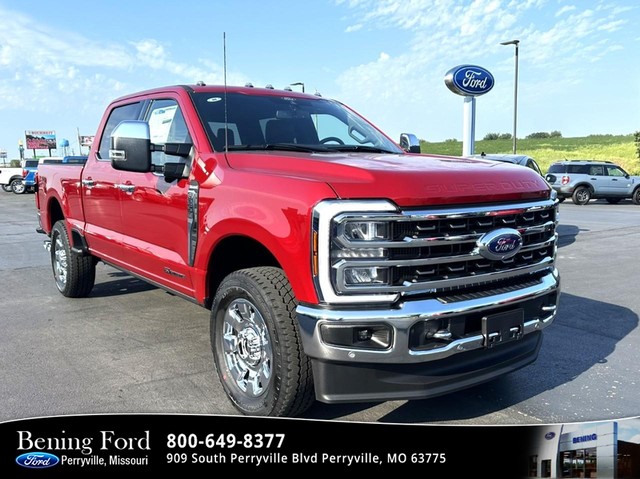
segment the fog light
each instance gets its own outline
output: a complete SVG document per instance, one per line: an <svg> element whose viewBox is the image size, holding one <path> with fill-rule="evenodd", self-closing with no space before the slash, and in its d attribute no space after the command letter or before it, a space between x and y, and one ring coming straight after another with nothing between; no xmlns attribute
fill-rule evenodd
<svg viewBox="0 0 640 479"><path fill-rule="evenodd" d="M324 324L320 327L322 339L325 343L352 348L367 349L387 349L391 346L392 340L392 331L390 326L382 324L378 325L354 326Z"/></svg>

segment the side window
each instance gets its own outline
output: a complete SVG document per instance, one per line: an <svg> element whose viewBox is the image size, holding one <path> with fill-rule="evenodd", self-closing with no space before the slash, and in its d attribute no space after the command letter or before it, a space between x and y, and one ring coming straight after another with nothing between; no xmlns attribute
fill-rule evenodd
<svg viewBox="0 0 640 479"><path fill-rule="evenodd" d="M98 158L102 160L109 160L110 138L113 130L121 121L130 120L138 120L142 106L142 102L138 102L117 107L112 110L104 128L100 142L100 147L98 153Z"/></svg>
<svg viewBox="0 0 640 479"><path fill-rule="evenodd" d="M606 167L608 176L617 177L625 177L626 173L618 167L616 166L608 166Z"/></svg>
<svg viewBox="0 0 640 479"><path fill-rule="evenodd" d="M176 101L168 100L156 100L152 103L147 116L150 132L150 142L156 145L163 145L166 143L182 143L191 144L192 140L182 113ZM168 161L173 162L177 161L177 157L165 154L160 151L152 152L152 164L161 165Z"/></svg>
<svg viewBox="0 0 640 479"><path fill-rule="evenodd" d="M589 175L598 176L603 176L604 174L604 169L602 165L594 165L590 167L589 171Z"/></svg>

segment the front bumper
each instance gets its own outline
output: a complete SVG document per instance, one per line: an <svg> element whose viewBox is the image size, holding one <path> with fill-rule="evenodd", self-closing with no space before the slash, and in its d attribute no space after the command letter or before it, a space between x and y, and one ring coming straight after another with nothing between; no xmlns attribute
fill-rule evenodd
<svg viewBox="0 0 640 479"><path fill-rule="evenodd" d="M444 394L480 383L522 367L536 360L541 340L540 332L555 319L560 289L559 273L554 269L534 284L521 289L454 302L444 303L437 299L406 301L393 309L381 309L335 310L299 305L297 312L305 354L312 359L317 399L324 402L343 402L424 398ZM440 347L428 349L412 347L416 324L432 321L478 324L483 316L523 309L524 318L522 339L511 341L489 348L481 330L453 336ZM382 349L336 346L323 340L321 330L322 325L361 326L386 324L392 331L390 348Z"/></svg>

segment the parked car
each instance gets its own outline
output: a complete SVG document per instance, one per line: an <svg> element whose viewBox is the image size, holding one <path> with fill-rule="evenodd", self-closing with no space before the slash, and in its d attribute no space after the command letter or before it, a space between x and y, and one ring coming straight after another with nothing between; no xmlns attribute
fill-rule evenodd
<svg viewBox="0 0 640 479"><path fill-rule="evenodd" d="M632 176L619 166L608 161L572 160L558 161L551 165L546 176L547 181L557 193L560 199L571 198L576 205L585 205L592 199L604 198L609 204L615 204L626 198L631 198L634 204L640 205L640 176Z"/></svg>
<svg viewBox="0 0 640 479"><path fill-rule="evenodd" d="M166 87L121 97L107 107L85 165L43 164L39 169L36 201L40 232L46 234L55 284L64 297L89 296L96 278L95 264L102 261L209 308L213 360L224 391L237 409L246 415L299 415L316 399L330 403L428 398L479 384L534 362L540 350L542 331L555 320L561 282L555 265L557 206L555 194L543 178L530 170L481 160L412 154L420 146L414 135L402 134L399 146L362 117L338 102L313 95L267 88L198 85Z"/></svg>
<svg viewBox="0 0 640 479"><path fill-rule="evenodd" d="M487 154L483 152L479 155L471 155L475 158L481 158L496 161L515 164L527 167L533 170L541 176L543 175L539 166L533 158L529 156L525 155L503 154Z"/></svg>
<svg viewBox="0 0 640 479"><path fill-rule="evenodd" d="M11 192L12 188L11 183L15 180L22 180L22 167L4 167L0 169L0 185L5 192Z"/></svg>
<svg viewBox="0 0 640 479"><path fill-rule="evenodd" d="M16 194L22 194L26 192L35 192L36 186L36 175L38 168L38 160L24 160L22 169L21 178L15 178L10 182L11 190Z"/></svg>

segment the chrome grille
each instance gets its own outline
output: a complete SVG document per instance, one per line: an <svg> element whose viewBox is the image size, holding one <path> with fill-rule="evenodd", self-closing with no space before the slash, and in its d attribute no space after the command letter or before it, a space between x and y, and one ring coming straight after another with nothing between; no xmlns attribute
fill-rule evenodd
<svg viewBox="0 0 640 479"><path fill-rule="evenodd" d="M366 292L389 293L408 293L437 295L442 292L470 288L477 289L496 281L507 281L521 282L531 275L553 267L557 241L556 228L557 220L556 201L549 201L464 208L456 207L433 210L407 210L391 215L381 215L378 219L390 222L390 234L387 240L367 243L366 247L383 249L384 253L381 258L345 258L332 264L333 283L337 291L343 294L356 294L365 288L345 284L344 271L348 268L370 266L390 266L390 281L386 285L366 285ZM522 246L516 256L503 260L489 260L480 255L477 246L477 241L485 234L501 228L513 228L522 234ZM346 241L342 237L338 247L362 248L364 244Z"/></svg>

